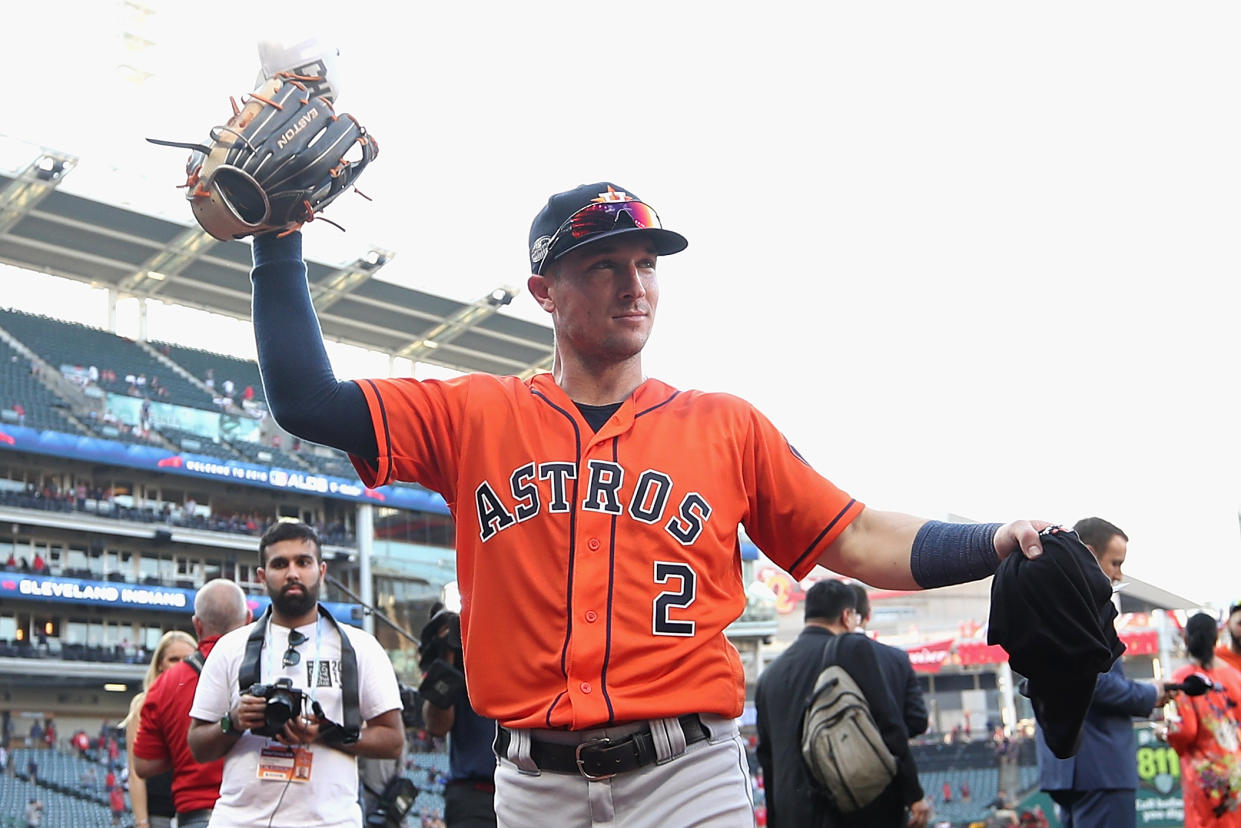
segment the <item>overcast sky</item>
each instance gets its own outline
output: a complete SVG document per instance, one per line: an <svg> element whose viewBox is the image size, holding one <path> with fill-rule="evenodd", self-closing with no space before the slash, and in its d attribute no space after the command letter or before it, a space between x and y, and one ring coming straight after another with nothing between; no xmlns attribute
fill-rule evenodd
<svg viewBox="0 0 1241 828"><path fill-rule="evenodd" d="M375 245L397 252L379 278L469 302L502 285L525 286L528 223L550 193L606 178L638 194L691 241L687 252L661 260L661 316L646 356L646 371L677 386L736 392L765 411L819 470L867 504L935 517L951 513L986 521L1036 516L1064 524L1095 514L1119 524L1131 537L1128 572L1197 601L1241 599L1238 228L1241 217L1238 8L1235 4L1073 3L444 3L393 7L299 4L306 21L289 29L287 3L261 14L253 27L238 12L217 23L203 6L149 2L157 13L133 18L129 4L54 1L21 10L8 50L7 135L81 156L62 188L191 223L180 192L185 152L146 145L144 136L200 141L256 79L256 38L319 35L340 48L341 109L355 115L380 140L380 157L358 182L373 201L344 195L327 212L347 233L323 223L306 228L307 256L345 264ZM7 276L2 304L103 319L98 295ZM252 350L247 330L155 308L150 335ZM380 372L385 363L337 352L341 375ZM528 320L547 320L524 292L507 310ZM120 62L154 72L144 84L117 81Z"/></svg>

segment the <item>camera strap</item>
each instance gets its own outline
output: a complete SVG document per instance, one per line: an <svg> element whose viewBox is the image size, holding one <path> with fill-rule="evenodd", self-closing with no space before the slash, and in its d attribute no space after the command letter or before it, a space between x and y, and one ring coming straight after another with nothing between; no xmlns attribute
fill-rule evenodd
<svg viewBox="0 0 1241 828"><path fill-rule="evenodd" d="M359 733L362 725L360 709L359 686L359 677L356 653L349 639L336 620L322 605L318 603L317 610L322 618L326 618L339 635L341 650L340 675L342 687L343 717L342 727L347 733L355 735ZM272 608L269 604L262 617L254 622L247 640L238 679L239 688L243 693L253 685L261 682L261 657Z"/></svg>

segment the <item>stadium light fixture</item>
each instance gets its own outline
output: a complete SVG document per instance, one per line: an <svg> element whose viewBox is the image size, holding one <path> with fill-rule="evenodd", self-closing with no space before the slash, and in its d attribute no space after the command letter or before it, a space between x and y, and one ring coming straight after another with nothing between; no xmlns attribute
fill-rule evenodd
<svg viewBox="0 0 1241 828"><path fill-rule="evenodd" d="M518 291L512 287L505 286L497 288L490 293L487 301L495 307L502 307L511 303Z"/></svg>
<svg viewBox="0 0 1241 828"><path fill-rule="evenodd" d="M38 159L35 164L36 169L35 174L37 178L47 181L53 181L57 180L64 174L66 165L64 160L50 155L45 154Z"/></svg>

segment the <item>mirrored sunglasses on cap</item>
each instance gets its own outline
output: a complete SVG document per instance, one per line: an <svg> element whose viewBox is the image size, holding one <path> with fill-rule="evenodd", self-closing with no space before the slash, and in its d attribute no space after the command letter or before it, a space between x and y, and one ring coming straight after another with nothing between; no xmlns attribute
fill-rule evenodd
<svg viewBox="0 0 1241 828"><path fill-rule="evenodd" d="M636 229L662 229L662 225L654 209L639 200L591 203L573 213L555 232L547 245L547 254L540 263L540 273L544 264L557 255L556 248L559 243L570 241L574 247L595 235L614 230L623 215L627 215Z"/></svg>

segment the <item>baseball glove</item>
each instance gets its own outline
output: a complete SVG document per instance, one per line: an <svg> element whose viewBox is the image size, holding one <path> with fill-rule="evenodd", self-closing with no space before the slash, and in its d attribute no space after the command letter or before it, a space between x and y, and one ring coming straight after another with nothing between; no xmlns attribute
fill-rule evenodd
<svg viewBox="0 0 1241 828"><path fill-rule="evenodd" d="M186 197L201 228L217 239L228 240L275 231L287 234L314 220L322 210L353 183L379 152L375 139L349 114L336 115L329 100L308 90L307 84L320 79L281 72L244 98L240 109L234 100L231 120L210 130L211 145L149 139L152 143L194 150L187 163Z"/></svg>

